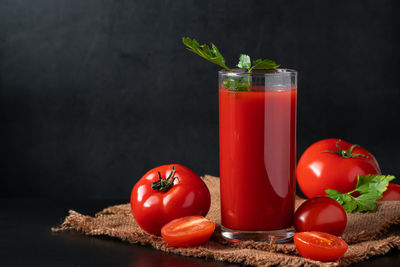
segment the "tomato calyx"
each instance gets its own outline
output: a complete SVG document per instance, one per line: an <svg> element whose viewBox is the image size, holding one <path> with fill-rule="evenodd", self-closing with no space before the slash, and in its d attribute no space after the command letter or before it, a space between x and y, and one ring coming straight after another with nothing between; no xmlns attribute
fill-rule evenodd
<svg viewBox="0 0 400 267"><path fill-rule="evenodd" d="M339 144L342 140L340 139L336 142L336 146L338 149L338 151L329 150L325 150L321 152L327 152L336 154L342 157L343 158L368 158L368 155L360 154L352 154L353 149L359 146L357 144L353 144L353 145L348 148L350 149L344 150L342 149Z"/></svg>
<svg viewBox="0 0 400 267"><path fill-rule="evenodd" d="M172 170L167 179L163 179L160 172L158 172L159 178L160 179L152 183L151 187L153 190L157 190L163 192L164 192L168 191L173 184L176 178L177 179L179 180L178 177L174 177L175 171L175 166L172 166Z"/></svg>

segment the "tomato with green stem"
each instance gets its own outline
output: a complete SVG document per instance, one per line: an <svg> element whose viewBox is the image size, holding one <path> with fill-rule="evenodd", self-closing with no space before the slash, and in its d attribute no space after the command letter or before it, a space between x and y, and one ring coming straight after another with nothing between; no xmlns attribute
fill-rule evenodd
<svg viewBox="0 0 400 267"><path fill-rule="evenodd" d="M298 163L296 172L298 184L301 190L307 198L311 198L326 195L325 190L329 188L335 190L345 193L355 189L358 175L377 174L381 174L378 163L373 155L365 149L357 145L338 139L326 139L317 142L310 146L302 155Z"/></svg>
<svg viewBox="0 0 400 267"><path fill-rule="evenodd" d="M134 185L131 194L131 207L134 218L140 227L147 232L154 235L160 235L162 226L174 219L191 215L197 215L206 216L210 207L211 199L209 191L206 185L201 178L188 168L178 164L162 165L149 171Z"/></svg>

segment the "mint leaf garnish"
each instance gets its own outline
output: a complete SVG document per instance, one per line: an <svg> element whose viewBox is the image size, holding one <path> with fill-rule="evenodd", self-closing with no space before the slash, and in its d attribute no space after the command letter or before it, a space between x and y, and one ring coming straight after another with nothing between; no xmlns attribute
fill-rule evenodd
<svg viewBox="0 0 400 267"><path fill-rule="evenodd" d="M384 191L386 192L389 182L396 178L392 175L385 175L369 174L361 177L361 175L357 177L357 184L356 189L346 193L342 193L336 190L331 189L327 189L325 192L327 196L335 200L342 205L344 209L348 212L360 212L375 211L377 204L377 200L381 198ZM353 197L351 194L358 191L361 195L357 197Z"/></svg>

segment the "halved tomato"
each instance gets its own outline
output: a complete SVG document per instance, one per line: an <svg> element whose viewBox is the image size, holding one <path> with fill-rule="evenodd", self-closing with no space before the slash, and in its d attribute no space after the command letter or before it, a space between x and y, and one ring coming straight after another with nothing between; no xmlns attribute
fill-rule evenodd
<svg viewBox="0 0 400 267"><path fill-rule="evenodd" d="M316 232L312 231L310 232L299 232L294 235L294 242L297 250L303 257L308 258L313 260L324 261L333 261L343 256L348 248L348 244L342 239L330 234L321 232Z"/></svg>
<svg viewBox="0 0 400 267"><path fill-rule="evenodd" d="M202 216L188 216L175 219L164 225L161 230L161 234L164 240L169 244L176 247L183 247L196 246L201 244L205 242L210 238L214 231L215 227L215 223L207 219Z"/></svg>

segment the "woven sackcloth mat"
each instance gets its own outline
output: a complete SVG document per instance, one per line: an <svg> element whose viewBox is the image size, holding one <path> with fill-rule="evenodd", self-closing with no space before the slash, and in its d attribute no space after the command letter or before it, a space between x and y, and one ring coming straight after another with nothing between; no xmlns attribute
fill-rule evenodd
<svg viewBox="0 0 400 267"><path fill-rule="evenodd" d="M386 254L391 248L400 249L400 227L396 224L400 223L400 201L391 201L379 203L377 211L372 213L360 213L348 214L348 223L342 238L351 245L344 256L337 261L324 263L303 258L297 253L293 243L281 244L273 244L249 241L236 243L231 243L223 240L219 234L220 215L219 206L220 199L219 192L219 178L207 175L202 177L210 190L212 201L211 207L207 217L218 225L212 238L201 246L186 248L175 248L165 243L161 237L153 236L146 233L137 225L131 213L130 205L126 204L111 206L98 213L93 217L84 215L72 210L59 227L51 228L55 232L69 230L75 230L88 235L102 235L114 237L132 243L138 243L144 245L150 245L157 249L167 252L188 256L209 258L221 261L259 266L344 266L363 261L373 256ZM295 200L297 208L304 200L299 198Z"/></svg>

